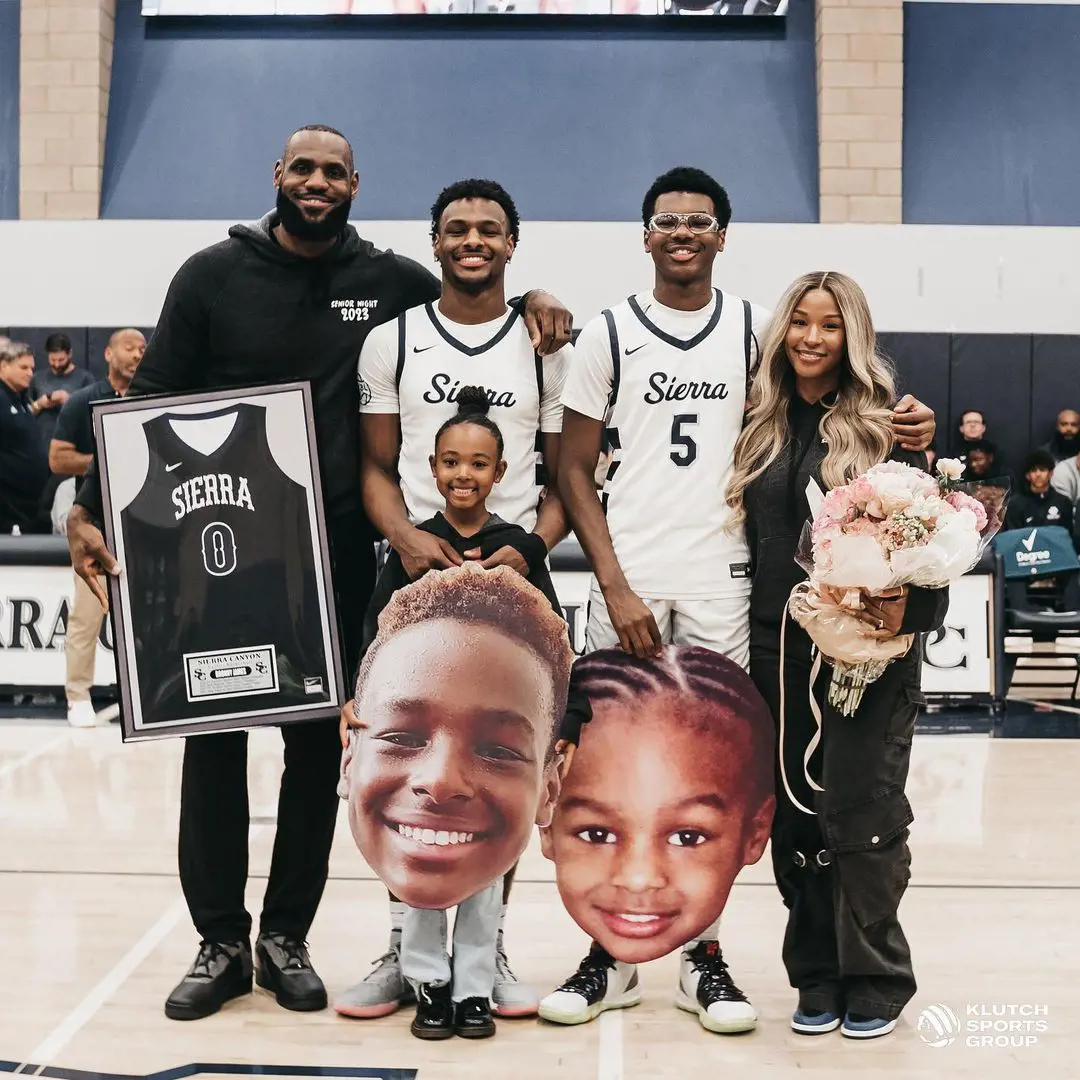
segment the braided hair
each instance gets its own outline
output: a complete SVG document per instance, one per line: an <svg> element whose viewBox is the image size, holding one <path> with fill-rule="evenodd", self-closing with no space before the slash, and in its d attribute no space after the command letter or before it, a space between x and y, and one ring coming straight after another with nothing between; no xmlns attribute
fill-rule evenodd
<svg viewBox="0 0 1080 1080"><path fill-rule="evenodd" d="M603 703L629 704L628 717L636 717L634 706L651 697L668 695L690 701L696 708L672 710L672 718L702 734L733 734L740 728L749 746L747 785L753 799L759 803L773 793L775 736L773 720L767 706L744 669L720 653L701 646L667 646L655 657L639 659L619 648L608 648L588 654L575 663L571 675L571 687L594 707ZM572 744L580 741L582 725L573 730L573 717L568 714L559 733L562 740Z"/></svg>
<svg viewBox="0 0 1080 1080"><path fill-rule="evenodd" d="M502 460L504 452L504 441L500 428L488 415L491 404L486 388L477 386L466 386L459 389L456 400L458 412L442 424L436 433L435 442L435 450L437 454L440 440L449 429L464 424L473 424L484 428L490 432L496 440L498 460Z"/></svg>

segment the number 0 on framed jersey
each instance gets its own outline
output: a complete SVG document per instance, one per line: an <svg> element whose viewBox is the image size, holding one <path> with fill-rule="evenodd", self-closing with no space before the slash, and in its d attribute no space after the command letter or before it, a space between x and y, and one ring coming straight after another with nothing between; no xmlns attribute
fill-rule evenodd
<svg viewBox="0 0 1080 1080"><path fill-rule="evenodd" d="M93 417L102 483L106 541L120 563L121 575L109 579L121 697L121 724L124 741L242 729L336 716L343 701L343 677L308 383L293 383L260 388L174 396L124 398L95 405Z"/></svg>

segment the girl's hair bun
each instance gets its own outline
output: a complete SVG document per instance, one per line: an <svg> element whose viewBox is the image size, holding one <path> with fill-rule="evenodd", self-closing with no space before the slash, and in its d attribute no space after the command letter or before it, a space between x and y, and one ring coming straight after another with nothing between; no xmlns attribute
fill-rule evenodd
<svg viewBox="0 0 1080 1080"><path fill-rule="evenodd" d="M486 390L479 386L464 386L458 392L456 402L458 414L474 414L487 415L490 408L490 402Z"/></svg>

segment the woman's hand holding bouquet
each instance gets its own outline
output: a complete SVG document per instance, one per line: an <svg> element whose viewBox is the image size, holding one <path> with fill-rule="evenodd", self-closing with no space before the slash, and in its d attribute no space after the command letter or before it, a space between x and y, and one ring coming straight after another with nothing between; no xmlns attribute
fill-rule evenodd
<svg viewBox="0 0 1080 1080"><path fill-rule="evenodd" d="M972 569L1002 523L1006 489L984 484L960 484L961 462L945 458L937 462L938 479L900 462L878 464L848 484L829 491L814 521L805 525L796 560L810 576L792 591L788 610L834 668L827 700L843 715L853 715L867 685L882 676L889 662L906 654L913 644L914 634L899 634L909 587L944 588Z"/></svg>

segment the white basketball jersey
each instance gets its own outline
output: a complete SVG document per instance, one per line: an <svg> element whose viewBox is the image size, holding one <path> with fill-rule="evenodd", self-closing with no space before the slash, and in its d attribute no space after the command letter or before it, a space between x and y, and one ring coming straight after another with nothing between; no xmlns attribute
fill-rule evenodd
<svg viewBox="0 0 1080 1080"><path fill-rule="evenodd" d="M535 524L541 492L546 480L542 467L542 432L561 432L561 396L570 347L548 357L537 357L522 318L514 309L495 322L467 326L446 320L429 304L408 310L395 320L375 328L364 343L359 368L362 413L398 413L402 439L398 465L401 488L410 519L416 523L430 518L445 506L428 465L439 427L457 412L457 391L470 384L485 387L492 405L488 415L501 428L507 470L487 500L487 509L505 520L531 530Z"/></svg>
<svg viewBox="0 0 1080 1080"><path fill-rule="evenodd" d="M752 305L716 289L712 311L697 313L699 330L685 340L666 331L650 318L650 309L666 324L687 314L660 307L649 292L640 294L609 310L582 331L572 371L562 400L566 407L604 421L611 459L601 497L616 556L631 588L642 597L666 600L716 598L744 593L749 590L749 551L741 529L725 532L730 513L725 501L735 444L743 423L754 334ZM597 411L598 391L609 388L607 406ZM591 378L587 369L602 362L604 371L598 378ZM609 356L593 352L606 346Z"/></svg>

